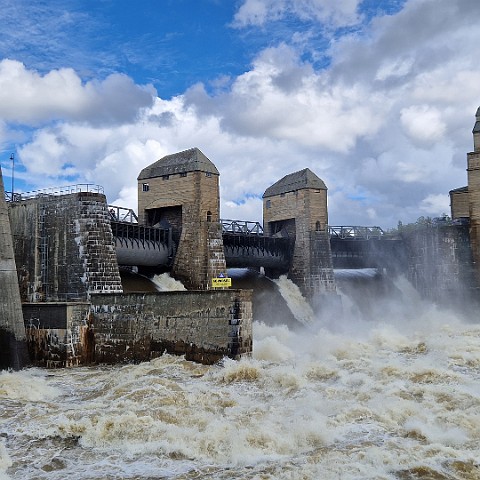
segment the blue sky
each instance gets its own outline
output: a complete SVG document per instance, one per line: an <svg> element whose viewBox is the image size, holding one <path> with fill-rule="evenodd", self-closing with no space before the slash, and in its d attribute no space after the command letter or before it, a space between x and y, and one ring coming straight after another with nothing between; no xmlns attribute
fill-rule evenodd
<svg viewBox="0 0 480 480"><path fill-rule="evenodd" d="M261 220L262 195L266 188L288 173L308 167L324 180L329 190L329 224L379 225L386 228L415 220L420 216L436 216L449 211L448 191L466 184L466 153L472 149L472 128L476 109L480 104L480 67L478 59L480 4L477 0L89 0L0 0L0 159L7 191L11 184L11 152L15 155L15 190L22 191L86 182L103 185L110 203L136 208L136 177L142 168L165 155L197 145L216 165L221 175L221 215L225 218Z"/></svg>

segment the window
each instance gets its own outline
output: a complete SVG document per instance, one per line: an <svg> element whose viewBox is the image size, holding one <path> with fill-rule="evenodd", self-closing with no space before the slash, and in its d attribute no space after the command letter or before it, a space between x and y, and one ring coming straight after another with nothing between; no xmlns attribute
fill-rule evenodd
<svg viewBox="0 0 480 480"><path fill-rule="evenodd" d="M316 224L316 230L317 232L321 231L321 225L320 221L317 221Z"/></svg>
<svg viewBox="0 0 480 480"><path fill-rule="evenodd" d="M187 172L181 172L180 175L180 177L187 177Z"/></svg>
<svg viewBox="0 0 480 480"><path fill-rule="evenodd" d="M212 175L212 173L210 172L205 172L205 176L207 177L211 177Z"/></svg>
<svg viewBox="0 0 480 480"><path fill-rule="evenodd" d="M267 209L271 208L271 200L266 200L266 205L265 205Z"/></svg>
<svg viewBox="0 0 480 480"><path fill-rule="evenodd" d="M162 180L168 180L169 179L169 175L162 175Z"/></svg>
<svg viewBox="0 0 480 480"><path fill-rule="evenodd" d="M148 192L149 190L149 184L147 183L143 183L142 186L142 191L144 192Z"/></svg>
<svg viewBox="0 0 480 480"><path fill-rule="evenodd" d="M212 219L212 215L211 211L207 211L207 222L211 222Z"/></svg>

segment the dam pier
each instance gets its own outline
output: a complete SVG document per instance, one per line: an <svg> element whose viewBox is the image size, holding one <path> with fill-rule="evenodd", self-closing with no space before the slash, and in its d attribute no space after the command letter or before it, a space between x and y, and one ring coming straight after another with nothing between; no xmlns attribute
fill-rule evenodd
<svg viewBox="0 0 480 480"><path fill-rule="evenodd" d="M27 365L63 367L96 363L113 363L146 361L166 353L184 355L187 360L211 364L225 357L237 359L252 354L253 290L231 288L228 282L218 282L226 277L229 268L254 268L272 279L285 274L297 285L304 296L320 313L325 306L341 309L335 278L335 269L375 268L384 277L406 276L423 297L436 302L460 307L479 300L478 216L480 219L480 108L474 129L474 152L468 154L468 186L450 191L452 219L413 229L385 232L379 227L329 225L326 184L308 168L288 174L266 189L263 196L263 223L220 218L219 171L198 147L165 156L143 169L138 176L138 213L127 207L109 205L101 186L77 185L28 193L6 194L0 180L0 368L21 368ZM124 292L121 275L122 270L132 270L149 275L167 272L186 287L186 291L164 292Z"/></svg>

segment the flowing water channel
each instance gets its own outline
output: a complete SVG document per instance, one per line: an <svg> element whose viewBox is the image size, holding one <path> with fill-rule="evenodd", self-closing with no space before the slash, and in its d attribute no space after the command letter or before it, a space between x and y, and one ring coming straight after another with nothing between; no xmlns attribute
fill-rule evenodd
<svg viewBox="0 0 480 480"><path fill-rule="evenodd" d="M220 479L297 480L342 479L443 480L480 479L480 324L466 322L460 315L422 302L403 279L385 289L374 283L357 297L343 293L344 312L313 313L285 278L257 293L259 301L254 324L254 350L252 358L205 367L168 354L149 363L109 367L103 366L56 370L28 369L18 372L0 372L0 479L96 479ZM272 319L288 304L291 314ZM162 277L155 279L162 289L168 280ZM288 325L296 315L299 319L296 325ZM274 298L268 309L268 296Z"/></svg>

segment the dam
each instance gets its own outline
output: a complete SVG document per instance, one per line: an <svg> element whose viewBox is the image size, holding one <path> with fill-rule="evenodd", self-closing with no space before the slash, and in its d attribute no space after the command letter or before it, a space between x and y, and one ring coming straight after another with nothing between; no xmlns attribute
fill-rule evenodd
<svg viewBox="0 0 480 480"><path fill-rule="evenodd" d="M1 342L10 346L1 366L18 368L28 363L50 367L60 367L94 363L112 363L149 360L166 352L185 355L187 359L205 363L214 363L224 357L239 358L252 353L252 290L237 289L219 281L227 276L229 268L254 268L272 278L287 274L318 312L327 305L340 308L334 272L335 268L374 268L379 274L392 277L404 274L424 297L439 303L458 305L478 301L477 213L480 209L477 186L480 121L478 112L474 133L474 152L468 154L469 186L452 191L452 221L437 223L409 231L385 232L379 227L329 225L326 184L308 168L286 175L265 190L263 197L263 222L221 219L220 214L219 172L213 163L196 147L164 157L144 168L138 176L138 214L128 207L109 205L100 185L78 185L22 194L4 194L2 183L1 253L2 297L5 310L0 326ZM133 270L148 274L167 272L186 286L186 292L124 292L121 277L122 270ZM29 360L23 347L28 346Z"/></svg>

